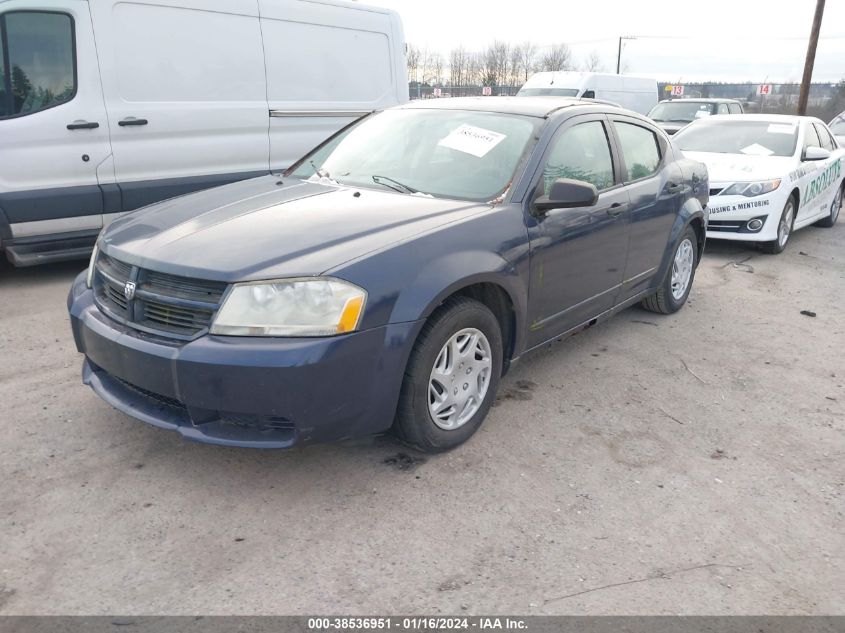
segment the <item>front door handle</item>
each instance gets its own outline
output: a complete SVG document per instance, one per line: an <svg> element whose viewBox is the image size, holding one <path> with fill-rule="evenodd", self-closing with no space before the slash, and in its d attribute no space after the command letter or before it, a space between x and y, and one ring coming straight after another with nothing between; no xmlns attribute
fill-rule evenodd
<svg viewBox="0 0 845 633"><path fill-rule="evenodd" d="M95 129L99 127L99 122L89 122L82 120L78 120L71 123L66 126L68 130L91 129Z"/></svg>
<svg viewBox="0 0 845 633"><path fill-rule="evenodd" d="M683 189L683 184L670 183L667 184L666 189L667 193L673 194L681 192Z"/></svg>
<svg viewBox="0 0 845 633"><path fill-rule="evenodd" d="M120 127L130 126L142 126L148 124L148 120L143 118L128 117L117 122Z"/></svg>
<svg viewBox="0 0 845 633"><path fill-rule="evenodd" d="M614 203L606 210L607 214L611 217L616 217L623 213L627 209L629 205L626 203Z"/></svg>

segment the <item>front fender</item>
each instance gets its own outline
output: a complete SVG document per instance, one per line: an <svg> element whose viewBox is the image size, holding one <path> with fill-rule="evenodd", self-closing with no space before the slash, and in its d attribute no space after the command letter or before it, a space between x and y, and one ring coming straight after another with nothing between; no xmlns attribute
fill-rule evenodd
<svg viewBox="0 0 845 633"><path fill-rule="evenodd" d="M506 293L513 309L514 325L514 354L517 355L524 345L524 316L527 312L527 288L516 264L495 253L480 251L463 251L433 260L423 267L397 297L389 321L396 323L427 318L450 296L472 285L484 283L496 285Z"/></svg>

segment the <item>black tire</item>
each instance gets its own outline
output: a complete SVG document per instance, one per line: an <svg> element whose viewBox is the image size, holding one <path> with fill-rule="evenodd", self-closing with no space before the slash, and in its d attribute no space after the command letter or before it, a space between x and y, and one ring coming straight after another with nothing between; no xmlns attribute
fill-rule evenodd
<svg viewBox="0 0 845 633"><path fill-rule="evenodd" d="M844 181L831 205L829 216L815 223L816 226L827 228L832 228L835 224L838 218L843 202L843 197L845 197L845 183Z"/></svg>
<svg viewBox="0 0 845 633"><path fill-rule="evenodd" d="M421 451L431 453L449 450L458 446L471 437L483 422L495 398L501 376L503 351L502 335L498 321L490 309L478 301L465 297L453 297L446 300L427 320L413 348L406 368L393 429L399 439ZM474 328L483 333L489 344L492 362L487 383L487 389L479 407L473 415L459 427L452 430L446 430L436 425L429 410L429 383L433 369L442 349L451 338L465 328Z"/></svg>
<svg viewBox="0 0 845 633"><path fill-rule="evenodd" d="M688 225L672 251L672 257L665 276L656 292L642 300L641 304L644 309L661 314L670 314L678 311L686 302L693 284L698 261L698 240L695 230ZM672 276L675 258L682 246L688 243L692 248L693 263L688 282L682 295L676 299L672 290Z"/></svg>
<svg viewBox="0 0 845 633"><path fill-rule="evenodd" d="M779 254L785 250L794 228L794 224L798 205L794 196L790 197L785 205L781 215L778 220L778 228L791 210L792 214L792 219L789 225L788 233L785 240L781 241L779 238L772 241L761 243L760 247L763 252L769 254Z"/></svg>

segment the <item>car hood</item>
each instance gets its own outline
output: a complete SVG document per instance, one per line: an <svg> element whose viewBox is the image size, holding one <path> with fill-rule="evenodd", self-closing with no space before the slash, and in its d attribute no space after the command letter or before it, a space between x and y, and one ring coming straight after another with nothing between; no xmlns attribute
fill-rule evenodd
<svg viewBox="0 0 845 633"><path fill-rule="evenodd" d="M782 178L794 167L795 159L791 157L759 156L703 152L683 151L684 157L704 163L708 169L710 183L726 184L736 182L746 182Z"/></svg>
<svg viewBox="0 0 845 633"><path fill-rule="evenodd" d="M668 135L673 135L680 130L690 124L687 122L683 123L679 122L657 122L657 125L665 131Z"/></svg>
<svg viewBox="0 0 845 633"><path fill-rule="evenodd" d="M488 205L331 185L291 179L267 176L176 198L150 206L117 220L104 231L99 245L103 252L134 265L173 274L225 281L249 280L320 274L350 260L490 208Z"/></svg>

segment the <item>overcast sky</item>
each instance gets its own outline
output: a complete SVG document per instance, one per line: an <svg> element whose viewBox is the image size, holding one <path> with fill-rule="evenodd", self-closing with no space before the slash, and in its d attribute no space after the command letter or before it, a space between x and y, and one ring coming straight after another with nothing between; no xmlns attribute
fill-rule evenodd
<svg viewBox="0 0 845 633"><path fill-rule="evenodd" d="M448 49L462 43L469 49L480 49L496 37L516 44L529 39L541 46L563 41L570 44L577 64L596 50L606 71L615 72L618 35L639 36L637 40L624 42L623 63L628 72L670 81L722 80L763 82L800 81L816 0L803 0L585 0L577 2L567 0L363 0L367 3L393 8L402 16L407 42L448 53ZM845 78L845 0L827 0L813 81L835 82Z"/></svg>

